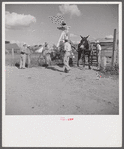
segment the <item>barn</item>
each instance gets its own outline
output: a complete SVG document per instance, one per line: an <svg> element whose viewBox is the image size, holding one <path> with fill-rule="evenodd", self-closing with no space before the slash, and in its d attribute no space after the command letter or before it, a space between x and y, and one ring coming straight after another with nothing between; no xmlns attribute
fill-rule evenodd
<svg viewBox="0 0 124 149"><path fill-rule="evenodd" d="M13 43L5 42L5 49L6 53L11 53L12 51L12 49L14 49L14 53L20 53L20 49L18 45L15 43Z"/></svg>

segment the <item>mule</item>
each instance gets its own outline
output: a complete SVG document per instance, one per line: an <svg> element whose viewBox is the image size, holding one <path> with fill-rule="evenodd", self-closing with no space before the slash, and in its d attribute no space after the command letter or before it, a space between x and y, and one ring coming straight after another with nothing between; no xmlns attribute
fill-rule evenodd
<svg viewBox="0 0 124 149"><path fill-rule="evenodd" d="M87 39L88 39L89 35L86 37L82 37L80 34L81 39L80 43L78 45L78 51L77 49L78 55L77 65L79 68L79 62L80 58L82 58L83 66L84 68L85 66L85 56L88 56L88 65L89 69L91 69L90 64L91 66L90 61L91 53L92 49L90 43Z"/></svg>

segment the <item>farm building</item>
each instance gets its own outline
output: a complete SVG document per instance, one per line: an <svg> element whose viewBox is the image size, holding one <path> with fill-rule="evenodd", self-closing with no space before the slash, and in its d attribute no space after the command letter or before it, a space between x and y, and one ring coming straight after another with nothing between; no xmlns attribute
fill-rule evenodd
<svg viewBox="0 0 124 149"><path fill-rule="evenodd" d="M110 40L106 39L98 39L100 43L102 50L102 67L106 68L104 67L109 66L111 66L112 59L113 45L113 39L108 39ZM118 39L116 42L116 45L114 53L114 63L118 63L119 62L118 53ZM96 46L95 48L95 42L91 42L92 45L93 43L93 47L95 50Z"/></svg>
<svg viewBox="0 0 124 149"><path fill-rule="evenodd" d="M18 45L15 43L6 43L5 41L5 51L8 53L11 53L12 51L12 49L14 49L14 53L20 53L20 49ZM8 51L9 52L7 52L7 51Z"/></svg>

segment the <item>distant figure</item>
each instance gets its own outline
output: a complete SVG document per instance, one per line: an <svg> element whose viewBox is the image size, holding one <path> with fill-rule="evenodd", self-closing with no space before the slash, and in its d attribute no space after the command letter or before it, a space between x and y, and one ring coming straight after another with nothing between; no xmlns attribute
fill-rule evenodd
<svg viewBox="0 0 124 149"><path fill-rule="evenodd" d="M98 67L97 67L99 71L101 68L101 49L102 51L100 44L98 40L96 42L96 48L98 52Z"/></svg>
<svg viewBox="0 0 124 149"><path fill-rule="evenodd" d="M28 44L26 53L28 62L28 68L30 68L31 64L31 50L29 45Z"/></svg>
<svg viewBox="0 0 124 149"><path fill-rule="evenodd" d="M45 44L43 52L44 57L46 66L52 65L51 64L51 51L49 46L47 42L45 42Z"/></svg>
<svg viewBox="0 0 124 149"><path fill-rule="evenodd" d="M20 55L21 53L20 58L20 69L25 69L26 57L27 51L27 47L25 43L24 43L22 48L21 49Z"/></svg>
<svg viewBox="0 0 124 149"><path fill-rule="evenodd" d="M43 49L38 59L38 62L40 60L41 56L45 59L45 65L47 66L51 65L51 51L47 42L45 42Z"/></svg>
<svg viewBox="0 0 124 149"><path fill-rule="evenodd" d="M72 49L71 48L71 44L69 43L68 38L65 39L64 48L64 72L67 73L69 72L71 68L70 69L69 62L69 57L70 59Z"/></svg>

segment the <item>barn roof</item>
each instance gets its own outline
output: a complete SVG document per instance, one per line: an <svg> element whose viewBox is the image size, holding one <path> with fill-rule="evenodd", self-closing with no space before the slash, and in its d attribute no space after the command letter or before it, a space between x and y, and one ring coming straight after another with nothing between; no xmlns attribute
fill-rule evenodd
<svg viewBox="0 0 124 149"><path fill-rule="evenodd" d="M15 43L7 43L9 44L5 44L5 49L9 50L13 49L12 48L16 50L20 50L19 46Z"/></svg>

